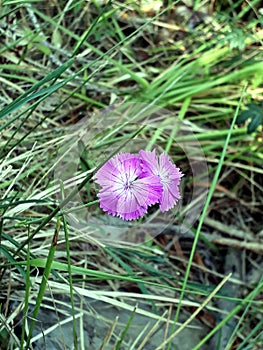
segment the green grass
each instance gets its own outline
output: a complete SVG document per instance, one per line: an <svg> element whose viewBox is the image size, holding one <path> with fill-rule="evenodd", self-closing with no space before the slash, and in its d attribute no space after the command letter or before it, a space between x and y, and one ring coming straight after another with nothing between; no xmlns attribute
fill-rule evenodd
<svg viewBox="0 0 263 350"><path fill-rule="evenodd" d="M252 134L247 134L247 124L236 126L236 118L248 103L261 104L263 88L262 20L259 13L260 1L253 1L240 8L241 2L224 2L194 1L193 8L183 8L189 14L183 18L176 12L184 5L182 1L169 1L160 10L147 12L136 1L110 2L103 6L97 1L77 1L48 3L41 1L3 1L1 5L0 90L0 253L0 349L20 349L39 348L52 338L57 340L61 349L87 349L87 318L104 325L103 331L93 338L93 347L100 349L146 349L152 345L157 349L178 349L178 340L187 339L192 331L199 335L192 349L256 349L262 346L262 252L263 168L262 126ZM156 213L141 222L128 224L105 215L99 208L92 176L111 156L122 150L134 152L154 147L164 149L184 173L181 189L182 199L175 210L163 215ZM226 261L235 251L241 259L229 269ZM139 315L146 318L145 325L134 334ZM42 321L45 310L52 310L52 323ZM119 317L112 318L113 310L105 316L102 305L119 312ZM72 332L65 336L63 331L68 323ZM207 218L219 224L212 228ZM236 237L234 232L244 232L244 237ZM151 345L156 333L159 342ZM209 8L210 14L202 15Z"/></svg>

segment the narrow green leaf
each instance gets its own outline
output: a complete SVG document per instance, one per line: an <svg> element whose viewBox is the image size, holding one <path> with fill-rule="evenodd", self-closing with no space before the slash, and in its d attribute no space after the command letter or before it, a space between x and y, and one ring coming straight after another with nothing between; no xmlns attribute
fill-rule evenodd
<svg viewBox="0 0 263 350"><path fill-rule="evenodd" d="M52 241L50 247L48 256L43 267L44 271L41 282L37 298L35 307L33 311L32 317L28 333L27 338L25 349L29 348L35 324L41 305L46 289L47 282L52 268L52 265L57 244L60 227L60 217L58 217L56 226ZM29 264L32 266L28 260L26 262L27 267Z"/></svg>

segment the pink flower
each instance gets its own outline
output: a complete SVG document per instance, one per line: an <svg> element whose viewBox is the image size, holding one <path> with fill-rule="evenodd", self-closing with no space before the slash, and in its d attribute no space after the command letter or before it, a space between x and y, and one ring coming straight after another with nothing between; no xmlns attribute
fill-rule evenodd
<svg viewBox="0 0 263 350"><path fill-rule="evenodd" d="M151 151L145 151L141 150L139 153L143 175L141 175L147 179L150 176L154 175L160 178L163 190L160 194L159 200L160 206L161 211L165 212L175 206L175 205L180 198L179 187L180 180L183 175L180 171L170 160L167 154L163 153L159 156L159 161L156 155L155 150Z"/></svg>
<svg viewBox="0 0 263 350"><path fill-rule="evenodd" d="M162 196L163 186L160 181L160 178L152 174L142 177L141 161L137 155L126 153L121 153L116 155L105 163L94 176L95 182L102 187L98 195L100 206L103 210L114 216L117 216L125 220L133 220L143 216L147 211L148 206L150 206L158 202L161 196Z"/></svg>

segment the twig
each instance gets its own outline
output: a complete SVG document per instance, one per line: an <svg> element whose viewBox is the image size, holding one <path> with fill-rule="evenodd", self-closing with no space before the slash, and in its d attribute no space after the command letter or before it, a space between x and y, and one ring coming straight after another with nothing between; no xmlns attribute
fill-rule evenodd
<svg viewBox="0 0 263 350"><path fill-rule="evenodd" d="M255 238L252 233L251 233L247 231L242 231L230 225L227 225L215 220L208 217L206 217L204 222L209 226L214 228L221 232L228 235L229 236L245 240L255 241Z"/></svg>

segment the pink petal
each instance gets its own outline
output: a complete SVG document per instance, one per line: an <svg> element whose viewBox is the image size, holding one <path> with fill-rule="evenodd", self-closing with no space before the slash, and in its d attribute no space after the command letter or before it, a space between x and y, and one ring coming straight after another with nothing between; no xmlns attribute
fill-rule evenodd
<svg viewBox="0 0 263 350"><path fill-rule="evenodd" d="M163 185L164 189L160 203L160 208L163 212L168 210L174 207L180 198L179 188L180 178L184 175L180 171L180 169L175 166L170 160L168 156L163 152L160 156L160 172L161 182Z"/></svg>
<svg viewBox="0 0 263 350"><path fill-rule="evenodd" d="M159 168L158 159L156 155L155 150L151 151L146 151L142 150L138 152L141 160L141 166L144 173L144 175L158 175L159 173Z"/></svg>
<svg viewBox="0 0 263 350"><path fill-rule="evenodd" d="M183 175L177 167L171 162L169 157L166 153L162 153L159 158L159 162L156 155L155 150L151 151L140 151L139 153L141 160L141 164L144 174L148 175L153 174L160 177L161 182L163 186L163 192L159 198L160 208L163 212L168 210L175 206L180 197L179 188L180 179Z"/></svg>
<svg viewBox="0 0 263 350"><path fill-rule="evenodd" d="M160 208L162 212L168 211L170 209L174 207L180 198L180 195L178 186L177 186L172 183L171 184L163 183L163 188L164 188L162 196L160 202Z"/></svg>
<svg viewBox="0 0 263 350"><path fill-rule="evenodd" d="M155 176L140 178L142 170L140 165L141 163L137 155L133 155L128 153L124 153L115 156L102 166L94 177L96 183L98 183L102 188L98 195L101 208L105 211L114 216L117 216L125 220L132 220L143 216L147 211L148 206L152 205L158 202L163 190L163 188L159 177Z"/></svg>

